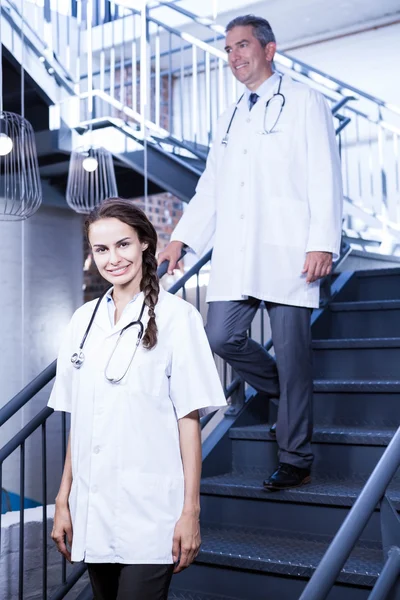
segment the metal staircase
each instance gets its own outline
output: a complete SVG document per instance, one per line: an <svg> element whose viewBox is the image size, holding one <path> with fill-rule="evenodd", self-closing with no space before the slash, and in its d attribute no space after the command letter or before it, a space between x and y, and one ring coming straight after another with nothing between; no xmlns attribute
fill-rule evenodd
<svg viewBox="0 0 400 600"><path fill-rule="evenodd" d="M314 414L315 475L311 486L274 494L262 490L261 483L276 465L276 444L268 430L276 415L276 404L248 390L245 398L242 382L226 377L224 383L231 406L226 416L204 425L202 499L202 550L195 565L173 580L170 600L291 600L298 598L398 426L400 414L400 378L398 374L400 339L400 270L343 273L333 280L333 300L326 309L313 312L313 329L315 368ZM218 47L219 31L204 23L204 39L196 38L159 21L149 9L140 11L104 2L90 35L94 52L91 71L86 58L89 30L77 3L77 11L60 17L35 5L37 31L57 30L61 22L66 23L70 44L42 45L30 33L29 48L45 70L45 77L53 79L50 116L51 128L41 152L43 176L66 176L65 154L84 136L100 141L114 153L116 164L132 170L188 202L204 166L218 114L237 98L239 90L229 72L223 52ZM398 144L400 133L400 111L281 53L275 62L278 69L321 90L327 97L336 116L346 193L346 233L351 240L374 240L381 251L394 252L400 239L399 214ZM367 598L383 566L383 557L377 508L330 595L330 600L360 600ZM43 570L42 597L61 600L82 574L83 568L68 570L60 564L62 585L52 596L47 578L47 488L43 475ZM16 451L24 465L25 443L34 431L42 432L41 461L46 473L46 424L51 414L42 413L18 436L0 450L0 464ZM0 426L17 412L54 376L54 364L0 411ZM8 21L15 31L21 30L21 5L4 0ZM23 539L19 537L19 597L23 598L24 566ZM387 493L396 508L400 509L400 483L396 477ZM176 291L209 262L209 254L172 291ZM260 311L261 330L253 334L264 343L264 311ZM80 600L92 598L88 588L80 592ZM65 450L66 421L64 416L62 441ZM64 160L54 160L54 152L64 153ZM71 137L63 135L69 126L75 131ZM81 52L73 56L73 39ZM168 2L167 10L182 10ZM24 523L24 506L20 505L20 518ZM93 100L93 111L88 113L89 101Z"/></svg>

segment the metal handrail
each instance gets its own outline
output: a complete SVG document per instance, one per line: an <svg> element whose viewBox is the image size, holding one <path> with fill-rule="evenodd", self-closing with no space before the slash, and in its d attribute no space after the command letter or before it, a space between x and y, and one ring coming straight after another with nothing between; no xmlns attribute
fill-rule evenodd
<svg viewBox="0 0 400 600"><path fill-rule="evenodd" d="M363 98L372 102L378 106L386 109L400 116L400 107L388 103L370 94L327 74L315 67L311 67L302 61L289 55L284 52L276 52L275 57L276 60L286 66L288 61L291 61L293 65L296 65L301 68L301 73L308 77L310 73L314 73L319 77L327 80L337 86L337 91L344 90L354 93ZM188 17L197 23L207 28L215 33L219 36L225 37L225 28L214 24L210 19L206 19L173 3L165 2L159 0L158 4ZM152 16L148 18L154 19Z"/></svg>
<svg viewBox="0 0 400 600"><path fill-rule="evenodd" d="M399 428L376 466L360 494L311 578L305 588L299 600L325 600L330 590L334 584L340 572L376 507L384 496L388 486L400 465L400 428Z"/></svg>

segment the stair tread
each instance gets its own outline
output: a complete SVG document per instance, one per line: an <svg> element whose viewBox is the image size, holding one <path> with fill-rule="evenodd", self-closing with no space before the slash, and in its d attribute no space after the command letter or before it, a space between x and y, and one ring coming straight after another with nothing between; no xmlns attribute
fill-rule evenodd
<svg viewBox="0 0 400 600"><path fill-rule="evenodd" d="M203 478L201 484L201 493L209 494L261 499L267 501L278 501L327 505L336 506L351 506L361 491L365 483L365 479L324 479L319 476L312 476L311 483L300 487L273 493L269 492L263 488L262 481L270 474L258 469L249 471L233 472L211 477ZM400 480L393 480L388 489L388 495L396 507L400 507Z"/></svg>
<svg viewBox="0 0 400 600"><path fill-rule="evenodd" d="M186 590L181 590L177 591L171 590L168 596L168 600L237 600L233 598L223 595L210 594L204 593L194 592Z"/></svg>
<svg viewBox="0 0 400 600"><path fill-rule="evenodd" d="M400 267L386 267L388 268L376 269L371 269L359 270L355 272L355 276L359 278L364 278L379 277L389 275L400 276Z"/></svg>
<svg viewBox="0 0 400 600"><path fill-rule="evenodd" d="M374 337L372 338L348 338L326 339L313 340L312 344L314 349L330 349L353 348L400 348L400 337Z"/></svg>
<svg viewBox="0 0 400 600"><path fill-rule="evenodd" d="M328 379L318 379L314 381L314 391L319 392L364 392L368 393L381 392L391 392L396 393L400 392L400 380L350 380Z"/></svg>
<svg viewBox="0 0 400 600"><path fill-rule="evenodd" d="M313 438L313 442L340 443L348 443L364 445L387 445L395 433L397 428L386 428L382 427L372 428L370 426L342 425L318 425L314 427ZM270 424L258 424L239 427L233 427L230 431L230 439L262 440L274 441L275 437L270 432Z"/></svg>
<svg viewBox="0 0 400 600"><path fill-rule="evenodd" d="M329 305L329 310L333 312L359 311L374 310L385 310L396 309L400 308L400 299L398 300L382 300L362 301L358 301L334 302Z"/></svg>
<svg viewBox="0 0 400 600"><path fill-rule="evenodd" d="M286 575L309 577L315 569L332 540L327 536L308 535L301 533L290 534L286 531L252 529L254 528L202 526L202 546L197 562L206 563L243 569L249 569ZM367 542L360 542L356 546L338 578L339 581L361 585L372 585L380 571L382 563L382 550L378 543Z"/></svg>

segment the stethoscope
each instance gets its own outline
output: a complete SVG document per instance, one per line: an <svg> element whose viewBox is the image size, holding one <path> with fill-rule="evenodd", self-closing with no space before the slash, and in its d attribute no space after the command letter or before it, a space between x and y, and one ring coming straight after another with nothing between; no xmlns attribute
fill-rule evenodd
<svg viewBox="0 0 400 600"><path fill-rule="evenodd" d="M263 131L258 132L262 135L272 134L278 122L284 106L286 101L285 96L280 92L283 78L280 74L279 79L280 79L277 91L269 98L265 105L263 125ZM276 119L272 127L268 129L266 127L266 119L268 108L273 99L278 99L280 103L279 111ZM239 105L244 95L243 93L237 102L228 125L225 135L221 142L222 145L227 146L229 139L229 135L231 127Z"/></svg>
<svg viewBox="0 0 400 600"><path fill-rule="evenodd" d="M104 369L104 375L109 382L115 384L121 382L126 375L130 367L144 333L144 326L142 322L142 319L145 307L145 300L143 302L138 319L131 322L121 329L117 341ZM108 376L108 368L124 332L134 326L138 327L138 333L135 347L128 365L121 377L116 378ZM95 307L79 347L78 351L71 356L71 362L76 369L80 369L85 360L85 356L83 350L84 345L93 324L96 314L103 299L107 292L107 290L98 300Z"/></svg>

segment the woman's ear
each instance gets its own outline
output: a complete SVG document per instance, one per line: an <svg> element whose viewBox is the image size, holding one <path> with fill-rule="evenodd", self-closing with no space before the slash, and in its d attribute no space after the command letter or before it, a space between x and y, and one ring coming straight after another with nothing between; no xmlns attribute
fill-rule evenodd
<svg viewBox="0 0 400 600"><path fill-rule="evenodd" d="M144 252L149 246L150 245L146 243L142 243L142 252Z"/></svg>

